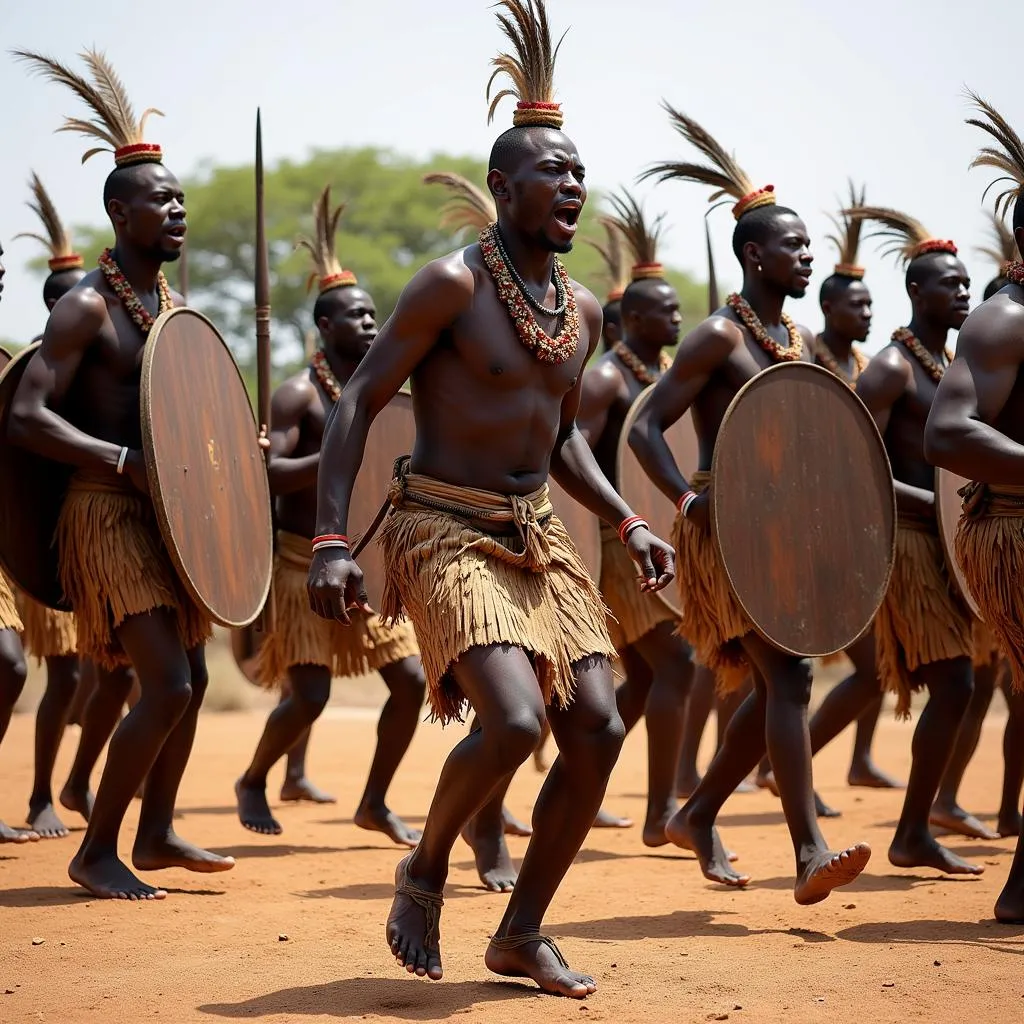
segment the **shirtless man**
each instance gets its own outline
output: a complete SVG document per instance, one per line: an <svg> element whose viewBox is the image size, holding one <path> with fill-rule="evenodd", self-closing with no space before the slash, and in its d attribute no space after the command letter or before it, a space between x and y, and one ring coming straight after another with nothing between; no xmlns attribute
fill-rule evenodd
<svg viewBox="0 0 1024 1024"><path fill-rule="evenodd" d="M970 279L953 242L931 237L918 221L888 208L859 206L849 211L852 217L877 223L906 266L906 286L913 312L909 325L894 332L891 343L874 356L857 381L856 390L874 418L888 453L895 483L898 517L895 564L888 591L875 620L874 635L882 685L897 695L897 715L909 717L912 692L927 689L929 699L921 714L912 742L912 766L901 816L889 852L890 863L900 867L930 867L946 873L980 874L982 870L938 844L929 830L930 811L971 697L973 684L971 615L950 585L938 532L935 509L934 470L924 455L924 429L935 391L951 357L946 348L948 332L959 329L968 315Z"/></svg>
<svg viewBox="0 0 1024 1024"><path fill-rule="evenodd" d="M131 103L121 95L117 121L110 117L111 104L95 104L99 126L75 121L95 141L96 132L116 140L115 167L104 185L104 205L113 226L116 246L102 255L100 265L54 306L39 350L27 368L11 408L9 439L45 457L77 468L61 513L57 536L62 585L76 611L80 652L104 667L135 666L142 698L115 731L82 846L70 865L69 876L99 898L162 899L167 893L140 881L118 857L117 838L128 806L143 779L147 779L132 860L139 871L178 867L204 872L229 870L235 862L193 846L175 835L172 822L176 793L193 744L198 712L207 684L204 647L211 623L184 592L161 541L147 490L147 474L141 449L140 372L146 338L156 315L176 304L160 268L179 256L186 232L184 194L175 176L161 164L159 147L142 141L140 126L127 118ZM18 54L45 75L64 84L72 73L37 54ZM96 95L96 85L78 78L78 95Z"/></svg>
<svg viewBox="0 0 1024 1024"><path fill-rule="evenodd" d="M621 658L632 655L628 677L616 690L616 703L628 734L643 715L648 731L648 802L642 837L645 845L655 847L668 843L664 828L677 809L674 782L680 751L687 697L694 672L687 642L677 635L678 616L662 598L639 593L635 583L636 572L613 529L602 526L601 593L610 609L609 631ZM628 411L642 390L657 380L670 361L663 349L676 345L681 319L678 296L666 280L656 252L659 222L648 224L632 196L613 197L618 221L634 252L633 278L620 298L622 338L584 373L577 423L607 478L616 482L619 441ZM643 663L640 673L631 668L637 656Z"/></svg>
<svg viewBox="0 0 1024 1024"><path fill-rule="evenodd" d="M377 615L356 614L350 628L321 620L310 611L306 587L316 515L316 483L325 424L343 390L377 334L376 310L370 293L359 287L354 273L342 269L335 256L333 226L339 212L331 209L329 185L314 206L317 242L302 242L311 254L320 289L312 314L321 341L309 364L279 387L272 398L268 479L276 500L277 548L274 585L277 619L274 631L262 641L255 669L260 684L270 689L288 681L288 693L270 715L250 765L236 783L239 818L248 830L272 836L283 831L271 812L265 795L269 769L304 738L327 704L333 676L359 676L378 670L390 692L377 725L378 742L365 790L354 816L356 826L383 833L397 843L414 848L420 836L386 806L386 793L415 732L426 689L411 623L385 629Z"/></svg>
<svg viewBox="0 0 1024 1024"><path fill-rule="evenodd" d="M804 223L793 210L775 205L773 188L755 189L747 176L711 137L688 116L667 108L678 131L715 165L669 164L652 167L646 175L699 181L735 197L733 249L743 268L743 290L681 341L671 369L660 379L628 439L650 478L679 507L675 536L683 614L681 630L694 647L699 661L717 672L722 689L737 689L752 671L755 689L730 720L722 745L693 795L667 826L667 835L675 844L695 852L706 877L733 886L745 886L751 879L733 870L713 824L723 804L767 752L773 766L796 857L795 901L806 905L825 899L834 888L851 883L867 864L871 850L862 843L836 854L829 850L817 824L812 792L810 747L806 716L811 686L810 662L785 654L759 636L733 596L709 528L709 467L722 418L732 398L746 382L779 360L808 359L813 336L782 313L785 299L804 295L811 276L810 240ZM691 408L700 448L700 474L686 481L664 437L667 430Z"/></svg>
<svg viewBox="0 0 1024 1024"><path fill-rule="evenodd" d="M551 100L551 46L543 2L502 1L517 17L501 17L517 56L500 55L497 65L514 71L519 100L513 128L495 141L486 182L498 208L498 224L482 231L479 243L431 263L415 275L343 394L324 441L310 598L318 614L350 621L349 607L368 607L361 571L348 553L345 533L350 498L371 420L411 376L418 437L410 464L401 465L392 489L393 508L380 533L387 574L382 613L387 621L405 610L417 628L432 710L443 721L461 716L467 697L481 726L458 743L445 763L418 848L398 866L386 941L400 965L421 977L442 978L438 924L451 851L462 827L535 749L547 713L559 751L534 808L534 832L505 915L488 944L484 962L498 975L531 978L545 991L582 999L597 988L594 978L571 970L551 940L538 932L545 913L593 822L622 743L623 729L615 704L609 660L613 653L599 594L546 496L548 474L604 521L619 527L647 590L659 590L673 578L672 554L615 494L575 425L583 368L601 339L601 307L590 293L570 280L554 253L570 251L586 194L583 165L574 143L560 130L561 112Z"/></svg>
<svg viewBox="0 0 1024 1024"><path fill-rule="evenodd" d="M975 481L967 490L956 542L956 552L971 592L1009 660L1016 692L1024 692L1024 634L1022 630L1024 543L1022 518L1024 483L1024 264L1018 258L1006 268L1007 284L973 312L960 330L956 357L934 394L924 434L925 455L935 464ZM997 213L1012 209L1012 228L1019 252L1024 250L1024 148L1018 135L990 104L973 95L978 116L967 122L988 132L987 147L971 166L994 167L1000 175ZM1022 827L1008 878L995 906L995 918L1004 923L1024 923L1024 831Z"/></svg>

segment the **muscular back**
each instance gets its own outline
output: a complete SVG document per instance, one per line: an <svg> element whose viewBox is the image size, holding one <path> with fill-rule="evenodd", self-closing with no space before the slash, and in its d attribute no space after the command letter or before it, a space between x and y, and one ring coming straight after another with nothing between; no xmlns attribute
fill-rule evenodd
<svg viewBox="0 0 1024 1024"><path fill-rule="evenodd" d="M576 422L594 453L602 472L617 486L617 457L622 429L630 408L645 387L613 352L607 352L584 373L581 402Z"/></svg>

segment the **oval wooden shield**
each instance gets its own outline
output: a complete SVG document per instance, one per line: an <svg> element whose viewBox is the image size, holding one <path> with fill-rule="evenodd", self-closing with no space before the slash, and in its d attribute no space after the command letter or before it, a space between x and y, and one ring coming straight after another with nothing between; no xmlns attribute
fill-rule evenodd
<svg viewBox="0 0 1024 1024"><path fill-rule="evenodd" d="M947 568L965 602L979 619L983 619L978 606L968 587L955 552L955 538L962 510L962 499L957 491L971 481L938 467L935 476L935 507Z"/></svg>
<svg viewBox="0 0 1024 1024"><path fill-rule="evenodd" d="M38 602L55 609L70 610L59 581L57 550L54 541L59 513L73 468L39 456L6 440L11 402L30 361L40 346L36 342L20 351L0 372L0 522L0 567L18 587Z"/></svg>
<svg viewBox="0 0 1024 1024"><path fill-rule="evenodd" d="M617 458L618 490L627 504L639 514L643 514L655 535L670 544L676 511L675 506L656 486L640 464L628 443L629 434L655 386L651 384L635 399L626 417L620 437ZM687 479L699 468L699 445L690 410L665 433L666 440L680 470ZM659 597L680 615L678 587L672 585L660 592Z"/></svg>
<svg viewBox="0 0 1024 1024"><path fill-rule="evenodd" d="M258 444L255 421L244 383L233 357L214 326L194 309L177 308L160 315L150 333L144 351L141 393L142 434L150 493L165 546L188 593L216 622L229 627L245 626L260 613L269 591L272 568L272 533L270 494L263 454Z"/></svg>
<svg viewBox="0 0 1024 1024"><path fill-rule="evenodd" d="M556 513L564 525L594 581L598 581L600 573L601 542L599 521L595 515L568 495L553 478L549 478L550 499Z"/></svg>
<svg viewBox="0 0 1024 1024"><path fill-rule="evenodd" d="M882 440L868 411L850 388L824 368L801 362L772 366L747 383L733 399L722 422L713 457L712 524L733 593L761 635L782 650L798 656L823 657L846 649L867 630L886 592L894 557L896 506L890 468Z"/></svg>

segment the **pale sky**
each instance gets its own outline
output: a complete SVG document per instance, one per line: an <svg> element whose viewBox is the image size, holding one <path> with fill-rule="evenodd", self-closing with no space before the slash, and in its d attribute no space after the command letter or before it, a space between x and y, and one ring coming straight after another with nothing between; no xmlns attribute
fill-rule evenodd
<svg viewBox="0 0 1024 1024"><path fill-rule="evenodd" d="M976 300L996 269L973 251L987 236L981 200L989 172L966 170L983 136L966 124L965 84L987 98L1024 134L1024 102L1020 90L1019 15L1012 0L978 0L966 6L943 0L731 0L727 3L689 0L548 0L554 31L569 28L557 68L558 97L594 188L627 186L650 161L691 156L658 105L663 96L701 122L737 157L756 183L774 183L780 201L802 213L815 240L816 274L810 294L790 309L798 320L818 329L817 287L834 264L826 217L850 177L867 185L869 202L905 209L938 236L956 239L973 278ZM502 37L486 0L379 0L372 2L181 0L162 5L93 5L51 0L46 3L5 3L0 41L72 61L83 45L103 48L121 73L136 107L158 106L167 116L153 119L146 135L164 146L166 165L183 177L206 162L251 162L255 108L262 105L266 159L301 158L313 147L381 145L423 158L438 150L486 156L495 135L511 123L511 100L488 127L483 90ZM40 278L26 269L37 247L12 235L39 227L25 203L29 169L39 172L68 223L102 223L101 187L112 161L103 154L80 166L85 140L53 132L65 114L82 115L82 106L63 88L33 77L4 53L0 58L4 157L0 165L0 233L8 272L0 310L0 337L29 340L44 322ZM639 189L652 212L667 211L666 260L705 278L703 219L706 189L672 181ZM862 250L877 314L869 348L878 348L908 315L901 273L868 242ZM723 286L739 284L729 244L733 221L724 207L713 215L714 244Z"/></svg>

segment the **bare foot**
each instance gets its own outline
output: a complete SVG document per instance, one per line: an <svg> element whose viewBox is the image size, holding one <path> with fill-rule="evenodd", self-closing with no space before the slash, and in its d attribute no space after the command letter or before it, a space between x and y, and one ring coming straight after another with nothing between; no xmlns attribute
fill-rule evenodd
<svg viewBox="0 0 1024 1024"><path fill-rule="evenodd" d="M780 798L778 787L772 770L764 773L759 772L755 777L755 787L767 790L772 793L775 797Z"/></svg>
<svg viewBox="0 0 1024 1024"><path fill-rule="evenodd" d="M494 973L505 977L532 978L544 992L578 999L582 999L598 990L596 982L592 977L571 970L555 944L550 938L537 935L517 937L528 940L509 948L495 943L508 943L510 939L498 940L492 939L485 954L485 966Z"/></svg>
<svg viewBox="0 0 1024 1024"><path fill-rule="evenodd" d="M0 821L0 844L12 843L13 844L19 844L39 841L40 837L36 832L29 830L13 828Z"/></svg>
<svg viewBox="0 0 1024 1024"><path fill-rule="evenodd" d="M826 803L815 790L813 793L815 805L815 810L817 818L836 818L841 817L841 812Z"/></svg>
<svg viewBox="0 0 1024 1024"><path fill-rule="evenodd" d="M532 826L521 821L514 816L507 808L503 806L502 811L502 818L504 834L522 837L528 837L532 836L533 832Z"/></svg>
<svg viewBox="0 0 1024 1024"><path fill-rule="evenodd" d="M266 835L280 835L283 830L281 826L271 813L264 788L246 787L240 779L234 784L240 822L247 829L256 833Z"/></svg>
<svg viewBox="0 0 1024 1024"><path fill-rule="evenodd" d="M62 838L70 835L69 830L58 817L51 802L35 807L30 805L27 823L30 830L35 832L43 839Z"/></svg>
<svg viewBox="0 0 1024 1024"><path fill-rule="evenodd" d="M304 776L298 779L286 777L281 787L280 798L282 802L292 802L305 801L320 804L333 804L337 802L336 797L320 789Z"/></svg>
<svg viewBox="0 0 1024 1024"><path fill-rule="evenodd" d="M1000 838L999 833L989 828L973 815L967 812L955 803L951 806L940 806L937 802L932 808L929 817L930 824L951 833L959 834L971 838L993 840Z"/></svg>
<svg viewBox="0 0 1024 1024"><path fill-rule="evenodd" d="M89 862L84 859L81 850L72 861L68 870L69 877L97 897L102 899L141 900L163 900L167 894L165 890L150 886L140 881L114 854Z"/></svg>
<svg viewBox="0 0 1024 1024"><path fill-rule="evenodd" d="M513 863L502 830L481 829L474 818L463 831L461 836L473 849L478 874L485 889L497 893L509 893L513 889L519 875Z"/></svg>
<svg viewBox="0 0 1024 1024"><path fill-rule="evenodd" d="M1004 813L1001 809L997 822L996 828L1000 838L1016 837L1020 835L1022 828L1021 813L1015 809Z"/></svg>
<svg viewBox="0 0 1024 1024"><path fill-rule="evenodd" d="M677 807L671 807L660 812L649 811L642 832L642 841L646 847L655 848L667 845L670 841L666 833L666 826L676 812Z"/></svg>
<svg viewBox="0 0 1024 1024"><path fill-rule="evenodd" d="M917 841L907 841L896 838L890 846L888 855L891 864L902 868L919 867L929 867L947 874L960 874L979 875L983 873L984 867L970 863L938 844L931 836L927 836Z"/></svg>
<svg viewBox="0 0 1024 1024"><path fill-rule="evenodd" d="M868 760L863 762L852 763L848 775L848 785L855 787L904 790L905 784L877 768L872 761Z"/></svg>
<svg viewBox="0 0 1024 1024"><path fill-rule="evenodd" d="M407 825L396 815L385 806L372 809L366 806L360 806L355 813L353 821L357 826L366 830L381 832L397 844L412 848L417 846L422 836L422 832Z"/></svg>
<svg viewBox="0 0 1024 1024"><path fill-rule="evenodd" d="M406 870L410 858L406 857L398 865L395 878L396 894L386 924L386 936L388 944L399 965L411 973L434 980L441 980L443 973L440 951L439 916L443 901L441 894L428 891L408 876Z"/></svg>
<svg viewBox="0 0 1024 1024"><path fill-rule="evenodd" d="M75 789L68 783L63 788L59 798L61 805L67 809L80 814L87 823L92 813L94 802L94 795L89 788L82 790Z"/></svg>
<svg viewBox="0 0 1024 1024"><path fill-rule="evenodd" d="M235 865L234 857L223 857L200 848L180 838L171 830L165 835L154 837L137 836L133 851L132 862L137 869L151 871L174 867L178 867L199 873L213 873L231 870Z"/></svg>
<svg viewBox="0 0 1024 1024"><path fill-rule="evenodd" d="M1019 924L1024 923L1024 885L1021 879L1015 879L1012 873L995 904L994 912L997 921L1004 924Z"/></svg>
<svg viewBox="0 0 1024 1024"><path fill-rule="evenodd" d="M860 843L838 853L824 851L812 859L804 868L794 887L794 899L800 905L810 905L823 901L835 888L847 885L854 881L864 869L871 857L871 849L866 843Z"/></svg>
<svg viewBox="0 0 1024 1024"><path fill-rule="evenodd" d="M733 793L746 795L757 792L757 786L752 782L748 780L743 780L735 789Z"/></svg>
<svg viewBox="0 0 1024 1024"><path fill-rule="evenodd" d="M631 828L634 823L631 819L618 816L602 808L595 817L592 828L620 829Z"/></svg>
<svg viewBox="0 0 1024 1024"><path fill-rule="evenodd" d="M696 854L703 874L708 879L728 886L740 888L745 887L751 880L750 876L736 872L728 864L736 857L725 850L715 826L699 824L691 820L684 807L669 821L665 828L666 837L675 845Z"/></svg>
<svg viewBox="0 0 1024 1024"><path fill-rule="evenodd" d="M677 778L675 788L675 792L677 797L684 800L689 799L700 783L702 779L699 773L693 773L681 778Z"/></svg>

